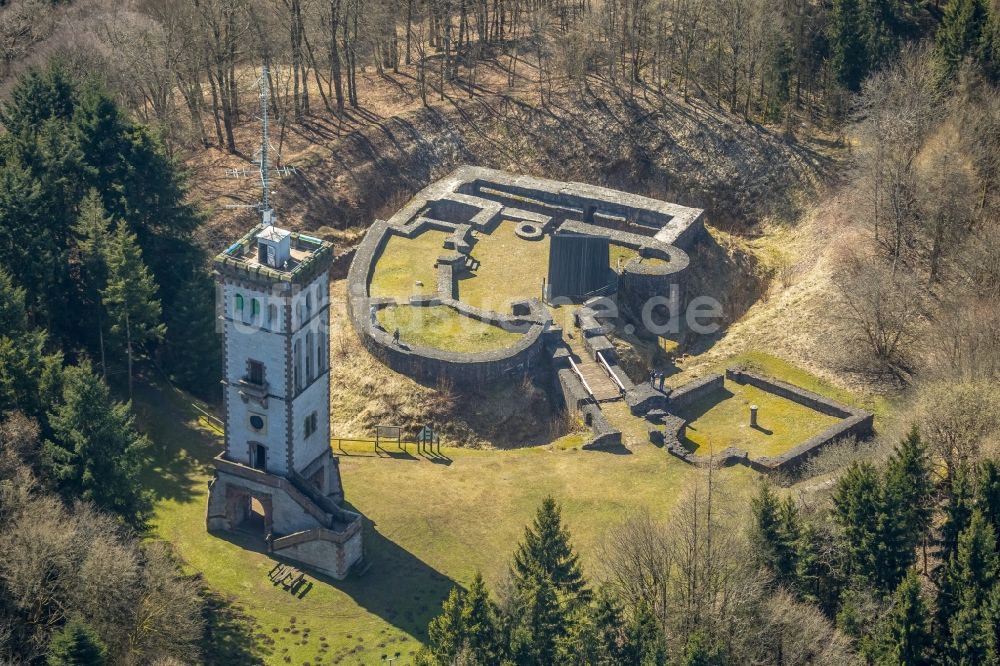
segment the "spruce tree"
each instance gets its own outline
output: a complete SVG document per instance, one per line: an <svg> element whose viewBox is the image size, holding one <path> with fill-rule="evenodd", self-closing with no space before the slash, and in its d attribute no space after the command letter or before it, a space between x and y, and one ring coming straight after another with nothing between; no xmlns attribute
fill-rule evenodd
<svg viewBox="0 0 1000 666"><path fill-rule="evenodd" d="M921 592L919 579L914 569L910 571L894 592L891 609L879 629L875 640L876 650L872 660L880 666L918 666L929 663L932 638L929 629L929 610Z"/></svg>
<svg viewBox="0 0 1000 666"><path fill-rule="evenodd" d="M204 398L211 400L219 395L219 384L217 379L222 373L221 337L216 329L215 288L213 281L205 274L200 273L191 277L180 290L184 297L176 299L175 304L164 314L167 333L164 342L165 351L164 358L171 372L171 378L182 386Z"/></svg>
<svg viewBox="0 0 1000 666"><path fill-rule="evenodd" d="M754 521L751 537L758 555L764 565L776 573L778 572L778 551L780 547L779 513L780 503L770 484L766 480L762 480L759 485L758 492L751 500L751 508Z"/></svg>
<svg viewBox="0 0 1000 666"><path fill-rule="evenodd" d="M863 26L866 52L868 57L868 69L874 69L886 62L897 50L899 17L897 15L896 3L892 0L864 0L863 9Z"/></svg>
<svg viewBox="0 0 1000 666"><path fill-rule="evenodd" d="M444 664L452 663L462 648L466 632L464 624L463 611L465 593L460 587L456 586L451 591L443 603L441 613L430 621L428 628L428 649L437 663Z"/></svg>
<svg viewBox="0 0 1000 666"><path fill-rule="evenodd" d="M942 642L946 647L946 655L948 662L956 664L985 664L993 642L994 627L988 624L990 593L997 580L996 536L981 511L973 510L968 527L959 537L957 550L947 563L938 598L938 613L939 627L948 628Z"/></svg>
<svg viewBox="0 0 1000 666"><path fill-rule="evenodd" d="M55 442L46 442L45 450L50 472L61 488L70 494L93 502L99 507L119 515L128 523L137 526L141 524L149 505L148 495L141 486L139 478L149 443L147 438L136 431L129 404L114 401L106 384L93 372L88 361L65 369L62 402L48 415Z"/></svg>
<svg viewBox="0 0 1000 666"><path fill-rule="evenodd" d="M111 322L110 332L123 342L128 366L128 395L132 397L133 362L137 348L162 338L166 328L161 322L161 306L157 296L157 285L142 259L141 251L135 237L124 223L119 222L113 235L106 256L108 282L101 294Z"/></svg>
<svg viewBox="0 0 1000 666"><path fill-rule="evenodd" d="M945 520L941 528L941 559L946 563L957 550L959 536L968 526L973 508L973 490L968 467L962 462L956 469L951 478L951 482L944 510Z"/></svg>
<svg viewBox="0 0 1000 666"><path fill-rule="evenodd" d="M983 0L950 0L945 8L943 19L936 35L936 48L935 53L942 78L949 79L955 76L966 57L980 67L986 67L991 45L988 4Z"/></svg>
<svg viewBox="0 0 1000 666"><path fill-rule="evenodd" d="M882 489L878 472L871 464L864 462L853 464L838 481L834 491L834 515L843 531L846 543L847 559L852 572L874 582L882 578L882 558L884 552L881 546L882 510Z"/></svg>
<svg viewBox="0 0 1000 666"><path fill-rule="evenodd" d="M587 601L590 596L577 555L572 548L569 532L562 526L560 508L552 497L547 497L543 501L531 526L526 527L524 536L515 553L512 567L515 583L518 587L532 587L539 578L549 581L562 599L571 604Z"/></svg>
<svg viewBox="0 0 1000 666"><path fill-rule="evenodd" d="M914 426L908 434L896 447L888 463L885 476L887 492L897 498L901 508L906 513L905 521L912 529L911 539L915 544L929 527L931 516L933 493L933 486L927 450L920 437L918 429Z"/></svg>
<svg viewBox="0 0 1000 666"><path fill-rule="evenodd" d="M80 620L74 619L67 622L63 629L54 635L50 641L47 653L47 666L102 666L107 663L106 648L94 630Z"/></svg>
<svg viewBox="0 0 1000 666"><path fill-rule="evenodd" d="M101 294L107 283L107 271L106 260L111 246L111 220L104 210L97 190L91 189L81 204L81 208L74 230L76 238L76 261L78 265L82 292L82 300L90 314L91 327L95 331L99 350L102 376L107 379L106 355L104 334L105 318Z"/></svg>
<svg viewBox="0 0 1000 666"><path fill-rule="evenodd" d="M1000 466L992 459L986 459L981 465L978 484L978 507L982 512L987 521L993 528L1000 539Z"/></svg>
<svg viewBox="0 0 1000 666"><path fill-rule="evenodd" d="M514 663L527 666L542 666L555 663L558 646L563 641L569 627L569 618L571 614L560 603L556 587L548 577L533 575L519 582L513 620L514 628L510 641L511 656Z"/></svg>
<svg viewBox="0 0 1000 666"><path fill-rule="evenodd" d="M47 353L48 336L43 332L30 326L28 315L25 290L15 286L9 274L0 267L0 417L6 412L17 410L44 422L46 406L55 399L61 377L62 358L60 354Z"/></svg>
<svg viewBox="0 0 1000 666"><path fill-rule="evenodd" d="M478 571L462 601L461 616L461 624L463 644L481 664L494 663L498 660L499 648L497 634L498 629L496 611L481 575Z"/></svg>
<svg viewBox="0 0 1000 666"><path fill-rule="evenodd" d="M624 612L619 601L612 591L606 587L601 587L595 596L593 607L593 622L600 652L606 661L603 663L616 664L622 663L625 657L625 646L627 638L625 631Z"/></svg>
<svg viewBox="0 0 1000 666"><path fill-rule="evenodd" d="M678 666L722 666L725 662L722 652L719 648L703 630L697 629L689 636L681 656L677 661Z"/></svg>
<svg viewBox="0 0 1000 666"><path fill-rule="evenodd" d="M661 666L667 662L666 638L662 628L651 606L646 601L639 601L628 626L624 663L635 664L643 666Z"/></svg>
<svg viewBox="0 0 1000 666"><path fill-rule="evenodd" d="M861 9L858 0L834 0L830 26L830 44L832 52L832 65L838 81L850 91L855 92L859 90L868 67L868 56L866 51Z"/></svg>

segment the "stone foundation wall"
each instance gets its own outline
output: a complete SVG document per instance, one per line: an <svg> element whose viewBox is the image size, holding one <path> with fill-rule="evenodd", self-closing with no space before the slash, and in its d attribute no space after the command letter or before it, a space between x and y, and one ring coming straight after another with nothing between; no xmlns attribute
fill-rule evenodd
<svg viewBox="0 0 1000 666"><path fill-rule="evenodd" d="M514 346L494 351L471 353L450 352L415 345L403 347L394 343L390 334L379 330L373 330L367 335L361 336L361 340L370 353L393 370L429 383L438 383L442 378L460 385L484 384L504 378L515 378L534 371L541 364L544 345L543 326L533 326Z"/></svg>
<svg viewBox="0 0 1000 666"><path fill-rule="evenodd" d="M669 397L669 408L680 409L691 405L706 397L714 392L723 390L725 377L721 374L707 376L688 383L670 392Z"/></svg>
<svg viewBox="0 0 1000 666"><path fill-rule="evenodd" d="M751 385L825 414L842 419L831 427L792 448L780 456L750 458L748 451L735 447L730 447L711 457L691 453L681 443L686 425L684 420L674 414L669 414L663 418L663 427L651 430L649 437L651 442L666 449L669 453L691 464L702 466L708 465L723 466L735 464L744 464L760 472L791 472L828 444L850 437L865 439L873 433L873 414L778 380L737 369L727 369L725 375L711 375L685 385L671 393L668 409L689 405L724 387L724 379Z"/></svg>
<svg viewBox="0 0 1000 666"><path fill-rule="evenodd" d="M845 418L862 411L818 394L806 390L791 384L743 370L733 369L726 369L726 377L737 383L751 385L810 408L824 414L840 418Z"/></svg>
<svg viewBox="0 0 1000 666"><path fill-rule="evenodd" d="M338 580L346 578L352 567L363 559L362 527L359 520L357 527L346 533L339 533L319 528L291 535L275 540L273 544L273 552L282 557L304 564L317 571Z"/></svg>
<svg viewBox="0 0 1000 666"><path fill-rule="evenodd" d="M556 372L559 385L566 408L572 413L579 415L588 424L593 436L583 445L583 449L603 449L614 448L622 446L621 432L610 423L604 415L599 406L588 393L577 375L568 365L556 361L560 366Z"/></svg>

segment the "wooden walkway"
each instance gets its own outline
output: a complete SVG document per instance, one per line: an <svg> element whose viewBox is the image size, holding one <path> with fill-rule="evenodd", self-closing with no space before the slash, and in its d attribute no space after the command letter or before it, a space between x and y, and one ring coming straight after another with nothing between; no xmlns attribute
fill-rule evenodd
<svg viewBox="0 0 1000 666"><path fill-rule="evenodd" d="M612 380L603 366L588 357L584 357L577 362L577 366L592 394L598 402L608 402L621 399L620 389L616 383Z"/></svg>
<svg viewBox="0 0 1000 666"><path fill-rule="evenodd" d="M606 369L596 360L591 357L584 347L581 337L578 335L571 338L564 336L565 340L573 353L573 360L593 397L599 402L611 402L621 399L621 393L618 385L609 375Z"/></svg>

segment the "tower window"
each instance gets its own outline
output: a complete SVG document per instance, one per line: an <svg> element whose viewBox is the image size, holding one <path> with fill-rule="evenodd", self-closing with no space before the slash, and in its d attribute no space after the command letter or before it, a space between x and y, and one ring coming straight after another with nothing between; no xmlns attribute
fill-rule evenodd
<svg viewBox="0 0 1000 666"><path fill-rule="evenodd" d="M255 317L260 314L260 303L258 299L254 298L251 301L251 315Z"/></svg>
<svg viewBox="0 0 1000 666"><path fill-rule="evenodd" d="M294 345L294 357L293 361L294 365L293 370L294 378L294 382L296 389L302 389L301 372L301 365L302 361L301 354L301 346L300 341L297 340Z"/></svg>
<svg viewBox="0 0 1000 666"><path fill-rule="evenodd" d="M311 294L307 293L305 299L306 317L310 316L312 311L312 299Z"/></svg>
<svg viewBox="0 0 1000 666"><path fill-rule="evenodd" d="M268 322L272 324L276 324L277 322L278 313L277 306L271 303L268 307Z"/></svg>
<svg viewBox="0 0 1000 666"><path fill-rule="evenodd" d="M306 373L307 381L311 382L315 376L314 369L313 333L309 331L306 336Z"/></svg>
<svg viewBox="0 0 1000 666"><path fill-rule="evenodd" d="M244 309L244 297L240 294L235 294L235 311L242 313Z"/></svg>
<svg viewBox="0 0 1000 666"><path fill-rule="evenodd" d="M264 385L264 366L261 362L253 360L248 360L248 381L253 384L260 385Z"/></svg>
<svg viewBox="0 0 1000 666"><path fill-rule="evenodd" d="M304 423L304 436L307 438L316 432L318 425L318 417L316 411L307 416Z"/></svg>

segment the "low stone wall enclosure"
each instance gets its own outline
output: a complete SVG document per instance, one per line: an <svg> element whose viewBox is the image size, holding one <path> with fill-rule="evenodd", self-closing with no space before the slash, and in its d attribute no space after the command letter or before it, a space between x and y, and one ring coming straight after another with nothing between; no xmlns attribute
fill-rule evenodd
<svg viewBox="0 0 1000 666"><path fill-rule="evenodd" d="M515 303L511 313L486 312L458 301L458 279L469 271L469 254L477 239L473 232L490 233L503 219L518 222L518 233L539 239L543 234L569 233L608 238L610 242L635 249L640 254L623 268L637 276L630 282L645 293L661 283L680 280L689 264L685 249L695 242L702 229L702 211L599 187L515 175L490 169L464 166L424 189L387 221L375 221L356 251L348 275L348 309L353 326L370 352L391 368L430 383L445 379L460 384L478 384L534 370L543 355L545 332L551 328L551 318L538 300ZM414 306L444 306L467 318L477 319L523 335L518 342L504 349L485 352L455 352L411 344L396 344L391 334L381 329L375 316L378 310L399 304L394 300L371 298L370 284L377 262L393 235L414 238L429 229L449 232L436 263L436 294L431 297L412 297L404 304ZM658 258L657 265L643 264L639 257Z"/></svg>
<svg viewBox="0 0 1000 666"><path fill-rule="evenodd" d="M722 390L725 378L740 384L748 384L819 412L840 419L837 423L818 434L794 446L780 456L751 458L746 450L730 447L710 457L697 455L689 451L681 442L686 424L682 418L672 414L663 419L663 428L650 431L650 440L662 446L673 455L694 465L718 465L745 464L762 472L783 472L792 471L828 444L850 437L864 439L873 433L873 414L830 399L791 384L740 369L727 369L725 374L709 375L670 392L668 408L680 409L708 396L714 391Z"/></svg>
<svg viewBox="0 0 1000 666"><path fill-rule="evenodd" d="M621 312L639 312L647 299L682 293L690 261L688 253L703 233L702 211L590 185L552 181L475 167L462 167L423 190L387 221L376 220L353 255L348 273L348 313L353 326L367 350L392 369L431 384L445 380L460 386L480 386L530 375L546 380L570 412L578 416L592 431L584 449L622 448L622 434L606 417L603 404L622 400L633 416L647 421L650 440L686 462L697 465L742 463L765 472L790 470L829 443L845 437L867 437L872 431L872 415L780 381L737 369L699 379L676 389L659 391L647 382L634 384L621 368L611 336ZM725 380L751 385L839 419L834 426L776 457L749 458L748 452L734 447L710 457L695 454L683 446L685 422L677 412L723 389ZM476 308L460 299L459 280L478 271L478 262L470 253L483 236L491 234L502 221L515 222L514 235L529 244L550 236L547 287L543 297L509 301L509 313ZM462 320L477 320L515 335L503 348L486 351L453 351L425 346L393 335L380 324L379 312L396 306L446 308ZM444 233L441 249L433 264L434 288L403 298L373 297L371 286L377 263L393 237L413 239L430 230ZM591 289L600 277L599 257L611 244L630 250L607 286L587 294L572 294L574 335L566 336L552 318L552 284L557 281L560 289Z"/></svg>

